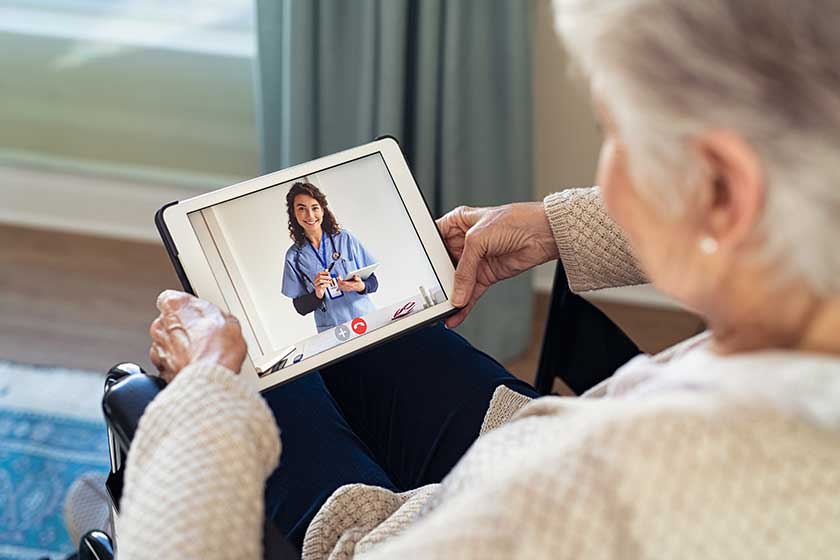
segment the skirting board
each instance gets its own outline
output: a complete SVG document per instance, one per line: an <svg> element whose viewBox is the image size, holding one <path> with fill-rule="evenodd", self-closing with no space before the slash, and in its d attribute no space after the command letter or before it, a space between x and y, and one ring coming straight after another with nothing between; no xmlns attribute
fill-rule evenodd
<svg viewBox="0 0 840 560"><path fill-rule="evenodd" d="M0 207L0 223L136 240L160 241L154 223L154 214L165 202L191 197L198 193L194 188L158 185L108 177L4 166L0 166L0 180L2 196Z"/></svg>

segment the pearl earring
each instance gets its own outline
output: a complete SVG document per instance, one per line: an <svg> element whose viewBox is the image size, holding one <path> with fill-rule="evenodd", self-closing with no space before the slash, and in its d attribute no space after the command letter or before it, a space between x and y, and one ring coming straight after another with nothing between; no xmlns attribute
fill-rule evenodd
<svg viewBox="0 0 840 560"><path fill-rule="evenodd" d="M699 246L701 252L707 255L711 255L717 252L719 246L717 241L713 237L709 236L704 236L700 241Z"/></svg>

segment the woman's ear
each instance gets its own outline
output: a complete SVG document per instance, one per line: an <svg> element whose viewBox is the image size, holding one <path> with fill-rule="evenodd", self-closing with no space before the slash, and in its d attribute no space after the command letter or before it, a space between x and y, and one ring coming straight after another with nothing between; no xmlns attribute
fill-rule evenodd
<svg viewBox="0 0 840 560"><path fill-rule="evenodd" d="M735 248L747 241L761 217L765 202L765 178L759 157L753 149L740 135L728 130L709 131L695 141L695 145L704 161L707 173L700 195L701 235L711 237L721 247Z"/></svg>

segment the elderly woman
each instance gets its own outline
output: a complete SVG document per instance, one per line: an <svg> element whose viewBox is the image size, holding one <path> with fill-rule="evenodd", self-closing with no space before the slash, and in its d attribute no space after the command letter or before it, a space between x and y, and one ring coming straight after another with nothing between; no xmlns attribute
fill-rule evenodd
<svg viewBox="0 0 840 560"><path fill-rule="evenodd" d="M704 316L711 330L657 356L639 356L582 398L545 397L529 402L533 392L510 381L488 358L471 358L448 330L431 329L393 343L406 361L424 359L423 389L409 395L423 406L395 408L386 419L364 418L380 396L373 387L395 377L389 392L410 381L386 368L389 346L370 352L332 378L322 373L331 394L362 393L355 402L316 410L306 419L317 424L309 431L294 419L322 400L323 381L293 384L279 397L270 392L265 401L236 375L246 352L236 323L211 306L182 294L164 293L158 302L163 316L153 325L153 355L166 378L175 378L145 414L129 461L119 534L122 557L259 558L264 515L290 536L301 535L306 558L538 558L835 557L840 549L840 172L835 157L840 151L840 9L829 1L687 0L568 0L558 2L559 28L589 78L604 138L598 174L600 188L562 191L538 203L479 209L461 208L440 219L439 226L458 264L455 302L464 309L449 324L458 324L490 285L550 259L562 259L573 289L585 290L649 281ZM482 433L459 460L462 443L445 430L435 445L422 436L429 423ZM475 384L476 399L460 394L457 406L448 397L450 382ZM449 345L444 356L422 350L432 340ZM439 400L453 407L449 417L439 411ZM480 408L488 409L482 425L473 416ZM158 347L171 358L160 363Z"/></svg>

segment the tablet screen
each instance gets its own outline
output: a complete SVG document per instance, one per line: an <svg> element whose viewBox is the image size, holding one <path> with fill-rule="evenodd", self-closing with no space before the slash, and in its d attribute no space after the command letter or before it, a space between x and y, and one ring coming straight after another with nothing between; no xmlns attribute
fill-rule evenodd
<svg viewBox="0 0 840 560"><path fill-rule="evenodd" d="M447 299L382 155L376 153L189 213L188 217L228 308L247 325L243 325L251 360L261 376L305 360ZM367 279L347 278L347 273L377 265Z"/></svg>

